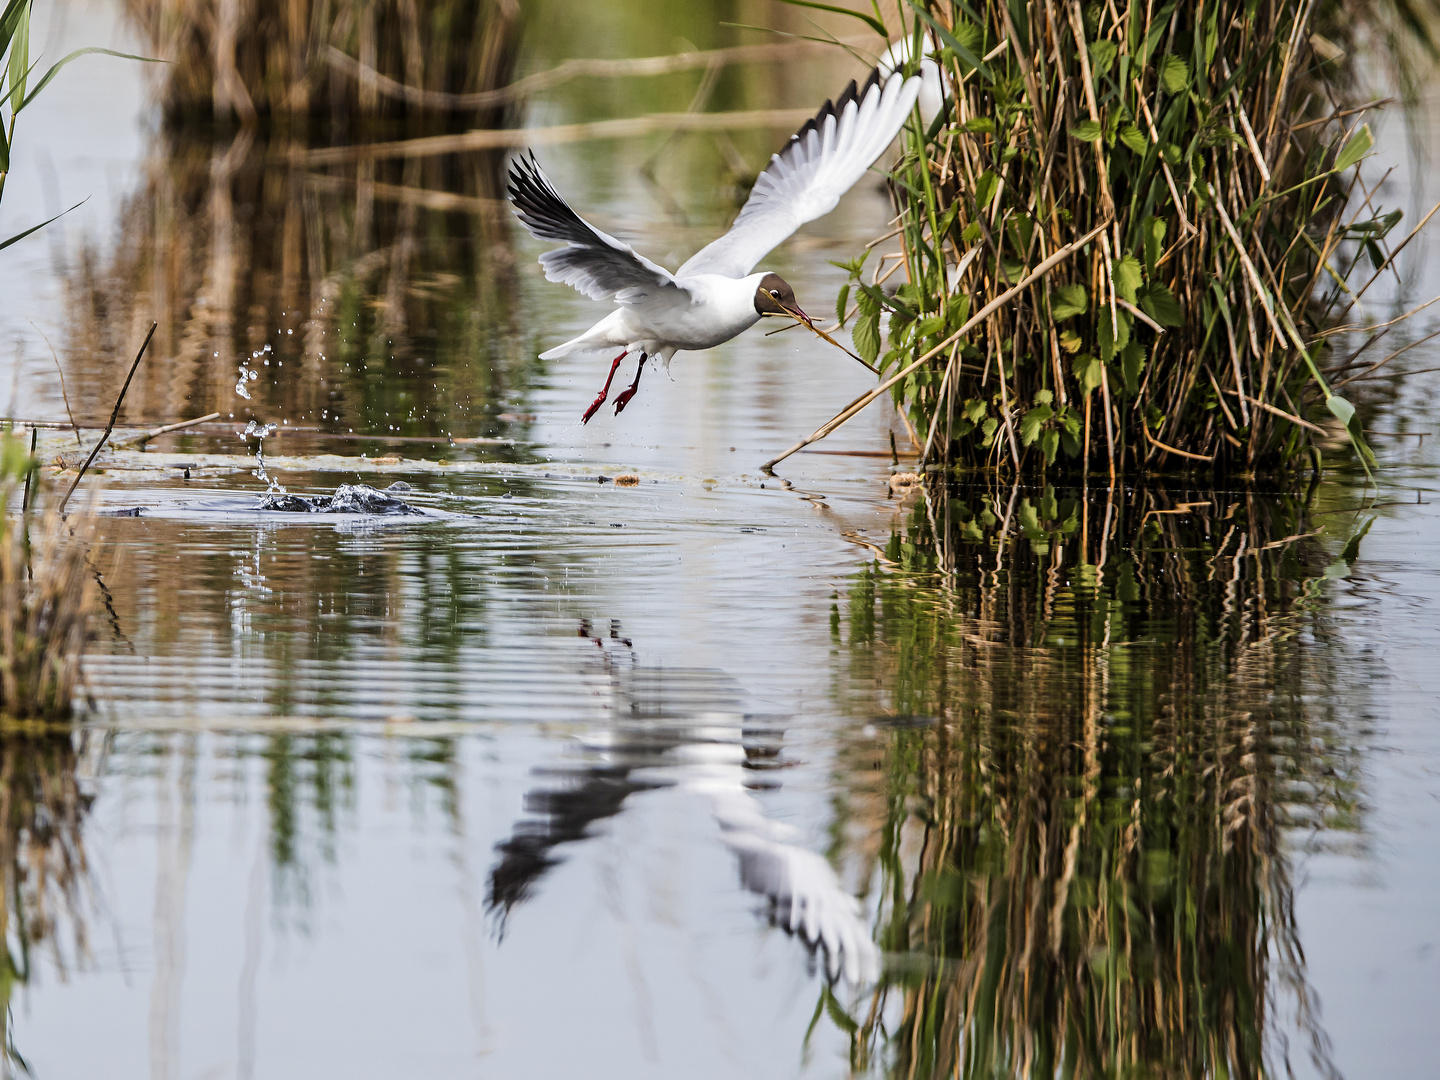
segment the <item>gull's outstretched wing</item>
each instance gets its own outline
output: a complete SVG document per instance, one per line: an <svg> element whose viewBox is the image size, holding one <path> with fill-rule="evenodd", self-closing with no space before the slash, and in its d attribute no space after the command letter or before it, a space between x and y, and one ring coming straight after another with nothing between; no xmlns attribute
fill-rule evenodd
<svg viewBox="0 0 1440 1080"><path fill-rule="evenodd" d="M854 986L872 985L881 975L881 955L870 936L859 902L843 888L837 876L824 857L794 842L789 829L764 817L757 800L735 784L728 789L711 790L712 808L725 842L739 858L741 879L747 889L770 900L773 922L822 952L827 973L831 979L842 977Z"/></svg>
<svg viewBox="0 0 1440 1080"><path fill-rule="evenodd" d="M922 80L894 74L883 80L877 69L859 91L853 80L835 104L827 101L815 118L807 122L761 173L730 231L695 254L676 274L682 278L689 274L714 273L737 278L749 275L761 258L802 225L829 212L890 144L913 108Z"/></svg>
<svg viewBox="0 0 1440 1080"><path fill-rule="evenodd" d="M567 246L540 255L540 262L549 280L570 285L592 299L610 299L625 305L635 305L659 298L670 290L675 300L688 300L688 293L677 285L671 273L635 252L630 246L601 231L582 219L557 193L531 153L527 158L516 158L510 165L508 191L518 217L537 239L565 241Z"/></svg>

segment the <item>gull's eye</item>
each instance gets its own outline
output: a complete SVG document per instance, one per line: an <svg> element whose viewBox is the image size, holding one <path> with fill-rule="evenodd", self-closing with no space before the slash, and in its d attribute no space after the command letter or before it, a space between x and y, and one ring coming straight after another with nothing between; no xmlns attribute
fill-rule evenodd
<svg viewBox="0 0 1440 1080"><path fill-rule="evenodd" d="M770 294L772 298L779 299L780 295L777 290L770 290Z"/></svg>

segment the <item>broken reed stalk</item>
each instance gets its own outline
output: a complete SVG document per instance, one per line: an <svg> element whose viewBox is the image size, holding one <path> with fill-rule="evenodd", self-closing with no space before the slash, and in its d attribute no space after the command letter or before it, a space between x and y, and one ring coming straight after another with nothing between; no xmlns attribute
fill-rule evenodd
<svg viewBox="0 0 1440 1080"><path fill-rule="evenodd" d="M63 515L64 509L84 475L106 442L114 427L126 393L146 350L158 327L158 323L153 322L138 351L117 398L109 420L101 436L80 468L69 489L59 503L58 512Z"/></svg>
<svg viewBox="0 0 1440 1080"><path fill-rule="evenodd" d="M769 472L777 464L809 444L827 436L865 408L870 403L919 369L924 364L959 341L969 332L1031 285L1092 240L1106 225L1102 224L1085 236L1054 253L1017 284L984 307L947 338L943 340L899 372L891 376L874 389L861 396L809 436L761 466L762 470Z"/></svg>
<svg viewBox="0 0 1440 1080"><path fill-rule="evenodd" d="M1289 0L1258 8L1238 2L1102 3L1056 0L1023 5L905 0L904 34L947 90L947 106L926 129L912 122L891 183L901 228L880 266L903 266L905 282L891 295L857 258L836 310L842 321L854 295L856 351L878 364L900 410L927 439L927 461L1025 473L1103 461L1110 472L1202 467L1221 473L1295 468L1313 458L1317 434L1347 436L1363 464L1372 460L1352 404L1334 392L1318 366L1334 315L1353 305L1403 248L1386 243L1401 214L1378 209L1358 173L1373 141L1358 108L1343 108L1348 72L1341 49L1378 25L1406 22L1386 0L1354 6ZM1025 272L1078 233L1098 241L1041 280ZM1031 285L1001 310L989 303L1023 276ZM1312 407L1333 421L1330 429L1314 423ZM978 326L966 321L976 308L990 313Z"/></svg>

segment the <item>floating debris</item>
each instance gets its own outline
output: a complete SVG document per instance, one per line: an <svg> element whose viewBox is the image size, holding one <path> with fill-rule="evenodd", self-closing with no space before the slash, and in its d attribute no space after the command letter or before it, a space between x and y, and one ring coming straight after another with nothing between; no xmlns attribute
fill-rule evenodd
<svg viewBox="0 0 1440 1080"><path fill-rule="evenodd" d="M396 497L395 493L411 491L411 486L402 482L398 482L383 491L365 484L344 484L339 486L333 495L299 496L287 493L266 494L258 509L291 513L322 513L424 516L424 512Z"/></svg>

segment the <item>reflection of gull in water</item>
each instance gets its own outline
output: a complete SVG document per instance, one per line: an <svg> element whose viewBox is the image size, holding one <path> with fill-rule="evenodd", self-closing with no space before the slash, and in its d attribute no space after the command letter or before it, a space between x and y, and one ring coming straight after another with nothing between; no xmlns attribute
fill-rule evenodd
<svg viewBox="0 0 1440 1080"><path fill-rule="evenodd" d="M828 976L859 985L877 980L881 957L869 934L859 902L845 890L825 858L803 846L797 828L768 819L752 790L762 770L777 768L779 729L729 709L735 685L716 671L616 667L605 653L608 696L606 726L580 737L583 759L571 767L544 770L545 783L526 794L525 807L531 816L518 822L511 837L497 846L501 856L490 875L489 904L502 923L509 910L529 896L542 875L560 860L553 851L558 845L586 838L595 823L619 814L630 794L664 787L689 792L705 799L726 844L738 856L741 884L748 890L767 899L771 921L822 954Z"/></svg>

